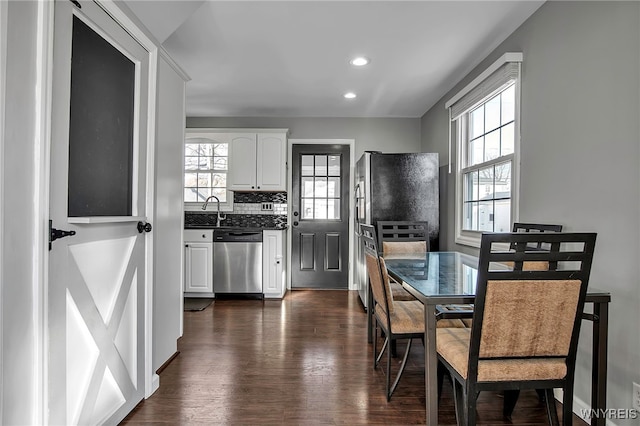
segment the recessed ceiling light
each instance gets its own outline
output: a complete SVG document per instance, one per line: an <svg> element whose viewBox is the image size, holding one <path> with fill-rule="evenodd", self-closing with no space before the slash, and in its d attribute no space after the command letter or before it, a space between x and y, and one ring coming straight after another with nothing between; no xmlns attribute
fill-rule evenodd
<svg viewBox="0 0 640 426"><path fill-rule="evenodd" d="M350 62L352 65L360 67L361 66L367 65L370 61L368 58L364 57L357 57L353 59Z"/></svg>
<svg viewBox="0 0 640 426"><path fill-rule="evenodd" d="M356 94L352 92L348 92L348 93L343 94L344 98L348 99L352 99L356 98Z"/></svg>

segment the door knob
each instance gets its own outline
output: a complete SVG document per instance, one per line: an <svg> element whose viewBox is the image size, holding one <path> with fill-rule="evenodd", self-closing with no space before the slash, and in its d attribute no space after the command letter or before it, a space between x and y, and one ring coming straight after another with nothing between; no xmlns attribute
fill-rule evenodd
<svg viewBox="0 0 640 426"><path fill-rule="evenodd" d="M139 221L137 224L137 229L139 233L145 232L149 233L152 229L152 225L150 223L146 222Z"/></svg>

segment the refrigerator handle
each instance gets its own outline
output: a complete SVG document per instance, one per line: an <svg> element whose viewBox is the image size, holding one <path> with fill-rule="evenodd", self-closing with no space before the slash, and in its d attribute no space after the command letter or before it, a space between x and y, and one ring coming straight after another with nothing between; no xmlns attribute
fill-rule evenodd
<svg viewBox="0 0 640 426"><path fill-rule="evenodd" d="M357 236L360 236L360 223L359 218L360 220L359 213L359 199L360 189L360 185L359 183L355 185L354 192L354 200L355 204L354 208L355 226L356 227L355 232Z"/></svg>

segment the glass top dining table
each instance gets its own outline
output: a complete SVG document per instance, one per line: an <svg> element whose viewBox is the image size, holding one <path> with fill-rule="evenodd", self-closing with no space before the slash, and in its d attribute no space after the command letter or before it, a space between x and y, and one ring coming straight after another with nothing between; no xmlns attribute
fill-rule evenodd
<svg viewBox="0 0 640 426"><path fill-rule="evenodd" d="M426 399L426 424L433 426L438 425L437 370L437 358L435 338L436 334L436 306L443 304L466 304L474 302L477 276L478 258L473 256L458 252L429 252L416 254L388 255L384 258L389 275L399 282L415 297L423 303L425 318L425 377ZM587 305L593 305L591 312L583 314L583 319L593 322L592 357L592 378L591 409L597 410L606 408L608 305L610 301L610 294L589 288L586 300ZM591 425L605 425L605 419L594 416L591 420Z"/></svg>

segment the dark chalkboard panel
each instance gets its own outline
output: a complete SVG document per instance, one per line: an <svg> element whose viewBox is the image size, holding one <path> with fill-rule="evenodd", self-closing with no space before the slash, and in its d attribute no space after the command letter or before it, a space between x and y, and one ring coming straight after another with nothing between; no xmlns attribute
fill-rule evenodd
<svg viewBox="0 0 640 426"><path fill-rule="evenodd" d="M68 190L68 217L105 216L132 216L134 112L135 78L135 64L78 18L74 16L72 50Z"/></svg>

